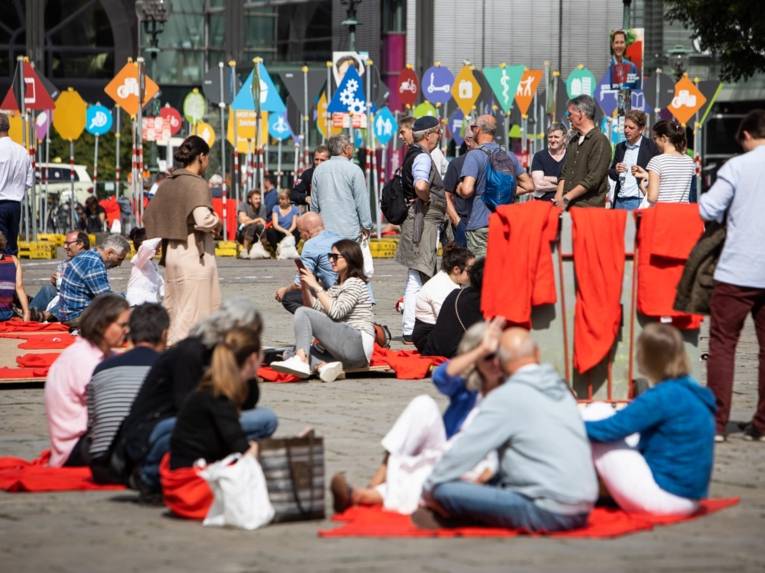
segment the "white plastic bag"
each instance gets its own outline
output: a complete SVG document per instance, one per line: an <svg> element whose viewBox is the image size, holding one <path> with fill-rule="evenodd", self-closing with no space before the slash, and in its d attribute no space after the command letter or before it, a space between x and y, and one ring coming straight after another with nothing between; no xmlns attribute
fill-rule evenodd
<svg viewBox="0 0 765 573"><path fill-rule="evenodd" d="M300 256L296 248L295 240L293 235L287 234L277 245L277 260L296 259Z"/></svg>
<svg viewBox="0 0 765 573"><path fill-rule="evenodd" d="M363 238L360 245L363 257L364 269L364 273L367 278L370 279L373 277L374 271L374 265L368 238Z"/></svg>
<svg viewBox="0 0 765 573"><path fill-rule="evenodd" d="M253 530L269 523L274 515L274 509L269 499L265 477L258 461L253 455L230 454L219 462L208 465L199 475L208 482L214 496L214 500L203 523L204 526L227 526Z"/></svg>
<svg viewBox="0 0 765 573"><path fill-rule="evenodd" d="M253 260L258 259L271 259L271 254L264 248L262 241L256 241L252 246L248 254L249 259Z"/></svg>

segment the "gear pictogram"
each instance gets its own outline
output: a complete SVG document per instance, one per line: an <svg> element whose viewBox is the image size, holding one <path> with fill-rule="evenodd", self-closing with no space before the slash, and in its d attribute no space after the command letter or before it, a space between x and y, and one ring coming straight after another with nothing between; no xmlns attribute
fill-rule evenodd
<svg viewBox="0 0 765 573"><path fill-rule="evenodd" d="M351 93L355 93L359 86L357 81L353 79L349 79L347 83L346 84L346 89L350 91Z"/></svg>
<svg viewBox="0 0 765 573"><path fill-rule="evenodd" d="M340 101L343 105L348 106L354 101L353 93L346 89L339 93L339 97Z"/></svg>
<svg viewBox="0 0 765 573"><path fill-rule="evenodd" d="M348 109L350 113L360 114L365 113L366 107L366 103L361 100L355 99L348 105Z"/></svg>

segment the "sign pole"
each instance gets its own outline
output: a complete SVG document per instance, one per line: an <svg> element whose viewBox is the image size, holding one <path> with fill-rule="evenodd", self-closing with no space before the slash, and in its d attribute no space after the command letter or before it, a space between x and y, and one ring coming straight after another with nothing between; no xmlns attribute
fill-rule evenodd
<svg viewBox="0 0 765 573"><path fill-rule="evenodd" d="M22 122L22 145L28 153L29 151L28 136L29 138L28 130L29 126L26 107L26 89L24 75L24 68L25 58L19 55L17 58L19 72L20 86L20 92L19 103ZM29 240L28 202L30 197L27 194L22 202L22 222L23 234L25 241Z"/></svg>
<svg viewBox="0 0 765 573"><path fill-rule="evenodd" d="M326 140L331 136L332 123L331 119L331 115L328 110L329 105L332 99L332 62L327 60L326 64L327 76L326 90L326 94L327 109L325 109L326 119L327 124L326 129Z"/></svg>
<svg viewBox="0 0 765 573"><path fill-rule="evenodd" d="M387 162L387 151L388 145L383 145L381 153L381 165L379 186L378 189L384 187L386 174ZM376 196L376 212L377 234L377 238L381 239L382 220L382 216L380 208L380 204Z"/></svg>
<svg viewBox="0 0 765 573"><path fill-rule="evenodd" d="M260 93L260 83L259 64L263 61L259 56L253 59L253 71L252 94L256 114L255 123L256 130L255 137L255 168L257 171L255 179L255 185L262 187L262 172L260 168L259 154L261 146L260 137L261 112Z"/></svg>
<svg viewBox="0 0 765 573"><path fill-rule="evenodd" d="M97 197L98 166L98 158L99 136L95 135L94 153L93 172L93 185L94 193Z"/></svg>
<svg viewBox="0 0 765 573"><path fill-rule="evenodd" d="M137 60L139 83L139 98L136 119L136 138L137 146L136 150L137 162L137 177L133 180L136 187L136 191L134 195L138 202L136 211L138 215L136 223L138 227L142 227L143 211L143 200L144 196L143 183L143 152L142 129L143 117L142 112L143 102L145 91L145 80L144 59L140 56Z"/></svg>
<svg viewBox="0 0 765 573"><path fill-rule="evenodd" d="M301 142L298 140L293 138L294 150L293 183L293 187L297 180L298 164L300 153ZM310 211L310 204L306 207L306 211Z"/></svg>
<svg viewBox="0 0 765 573"><path fill-rule="evenodd" d="M696 193L697 199L701 194L701 186L702 182L701 171L702 164L701 159L701 151L700 147L701 139L701 124L699 120L699 115L700 109L696 111L694 119L693 141L694 149L694 162L696 166L696 171L695 175L696 183ZM700 81L700 77L694 77L693 81L697 89Z"/></svg>
<svg viewBox="0 0 765 573"><path fill-rule="evenodd" d="M367 128L366 155L365 165L366 169L366 183L368 194L371 195L373 190L371 154L373 151L372 145L373 137L373 118L371 112L371 68L373 64L373 60L369 59L366 62L367 67L366 74L366 106L365 110L367 119Z"/></svg>
<svg viewBox="0 0 765 573"><path fill-rule="evenodd" d="M115 105L116 118L115 141L115 198L120 198L120 182L121 178L120 155L121 129L121 108L117 105Z"/></svg>
<svg viewBox="0 0 765 573"><path fill-rule="evenodd" d="M37 157L36 142L36 135L35 131L36 119L34 111L32 111L29 124L30 134L30 145L29 152L31 159L33 173L31 193L31 218L32 240L37 241L39 223L38 218L38 200L37 193L36 170Z"/></svg>
<svg viewBox="0 0 765 573"><path fill-rule="evenodd" d="M659 104L660 96L660 80L662 73L662 69L657 67L656 72L655 102L657 107L655 107L654 112L654 125L658 121L660 110Z"/></svg>
<svg viewBox="0 0 765 573"><path fill-rule="evenodd" d="M223 135L225 127L225 102L224 65L223 61L218 63L221 94L219 105L221 132L220 143L221 165L221 170L223 179L222 188L222 204L223 226L223 240L228 241L227 198L226 163L225 137Z"/></svg>
<svg viewBox="0 0 765 573"><path fill-rule="evenodd" d="M49 211L48 206L48 192L49 188L48 177L48 168L50 153L50 139L49 134L52 121L50 109L46 112L49 114L48 125L46 130L44 160L46 166L42 171L43 184L44 188L44 198L42 203L43 209L43 229L46 234L48 231L48 215Z"/></svg>
<svg viewBox="0 0 765 573"><path fill-rule="evenodd" d="M309 135L310 129L308 99L308 83L307 78L309 69L307 65L302 67L303 77L303 87L304 91L303 95L304 99L304 105L303 109L301 131L303 131L303 147L304 151L303 158L303 169L308 168L310 160L310 148ZM294 174L294 177L297 178L297 169Z"/></svg>
<svg viewBox="0 0 765 573"><path fill-rule="evenodd" d="M70 175L70 200L69 204L70 218L70 230L75 229L75 221L74 217L75 211L75 204L74 195L75 191L74 186L74 141L70 139L69 142L69 153Z"/></svg>
<svg viewBox="0 0 765 573"><path fill-rule="evenodd" d="M282 140L278 138L277 159L277 188L281 190L282 172Z"/></svg>
<svg viewBox="0 0 765 573"><path fill-rule="evenodd" d="M237 147L238 143L237 136L236 112L233 108L229 111L233 126L233 165L232 182L235 200L238 204L240 200L240 192L238 166L238 152ZM236 88L236 78L235 69L236 63L233 59L228 62L229 70L230 92L233 98ZM223 136L225 126L221 125L221 136Z"/></svg>

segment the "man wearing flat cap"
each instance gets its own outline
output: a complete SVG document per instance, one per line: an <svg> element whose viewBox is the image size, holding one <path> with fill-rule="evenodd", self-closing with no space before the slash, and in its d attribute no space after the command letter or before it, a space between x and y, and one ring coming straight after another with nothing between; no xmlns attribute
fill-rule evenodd
<svg viewBox="0 0 765 573"><path fill-rule="evenodd" d="M445 217L446 203L442 178L429 153L439 145L442 131L439 119L429 116L425 116L416 120L412 128L413 144L408 147L401 172L405 196L409 205L408 218L401 224L401 233L396 257L396 261L408 268L404 294L404 308L402 328L404 342L410 343L415 321L415 307L417 294L424 283L436 273L438 230Z"/></svg>

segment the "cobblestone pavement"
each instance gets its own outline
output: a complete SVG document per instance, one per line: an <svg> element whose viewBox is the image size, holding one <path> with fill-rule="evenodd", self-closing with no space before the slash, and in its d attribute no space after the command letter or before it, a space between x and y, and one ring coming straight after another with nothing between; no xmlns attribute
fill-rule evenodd
<svg viewBox="0 0 765 573"><path fill-rule="evenodd" d="M715 496L741 496L741 505L702 519L614 540L563 540L538 538L426 540L318 539L316 529L332 526L330 521L271 526L255 532L210 529L168 516L164 509L138 506L128 492L100 492L45 494L0 494L0 563L7 572L190 571L250 572L271 571L339 571L371 573L381 571L589 571L676 571L764 571L765 563L760 544L765 523L765 445L746 442L737 435L718 448L711 494ZM261 401L279 413L279 436L294 434L310 424L325 438L328 476L342 469L355 484L367 480L381 458L380 438L407 402L421 392L437 396L428 381L401 381L379 378L355 378L330 384L263 384ZM288 281L295 267L290 262L219 260L224 296L247 295L258 301L266 320L266 344L285 345L293 341L290 317L273 300L274 289ZM41 388L0 389L0 454L32 457L48 443ZM752 326L748 324L739 348L733 420L746 420L755 404L757 348ZM403 269L389 261L378 261L374 282L378 319L390 325L395 337L400 334L400 317L392 311L403 285ZM47 279L54 265L49 262L26 262L25 279L31 294ZM129 268L113 270L112 282L116 291L125 287Z"/></svg>

